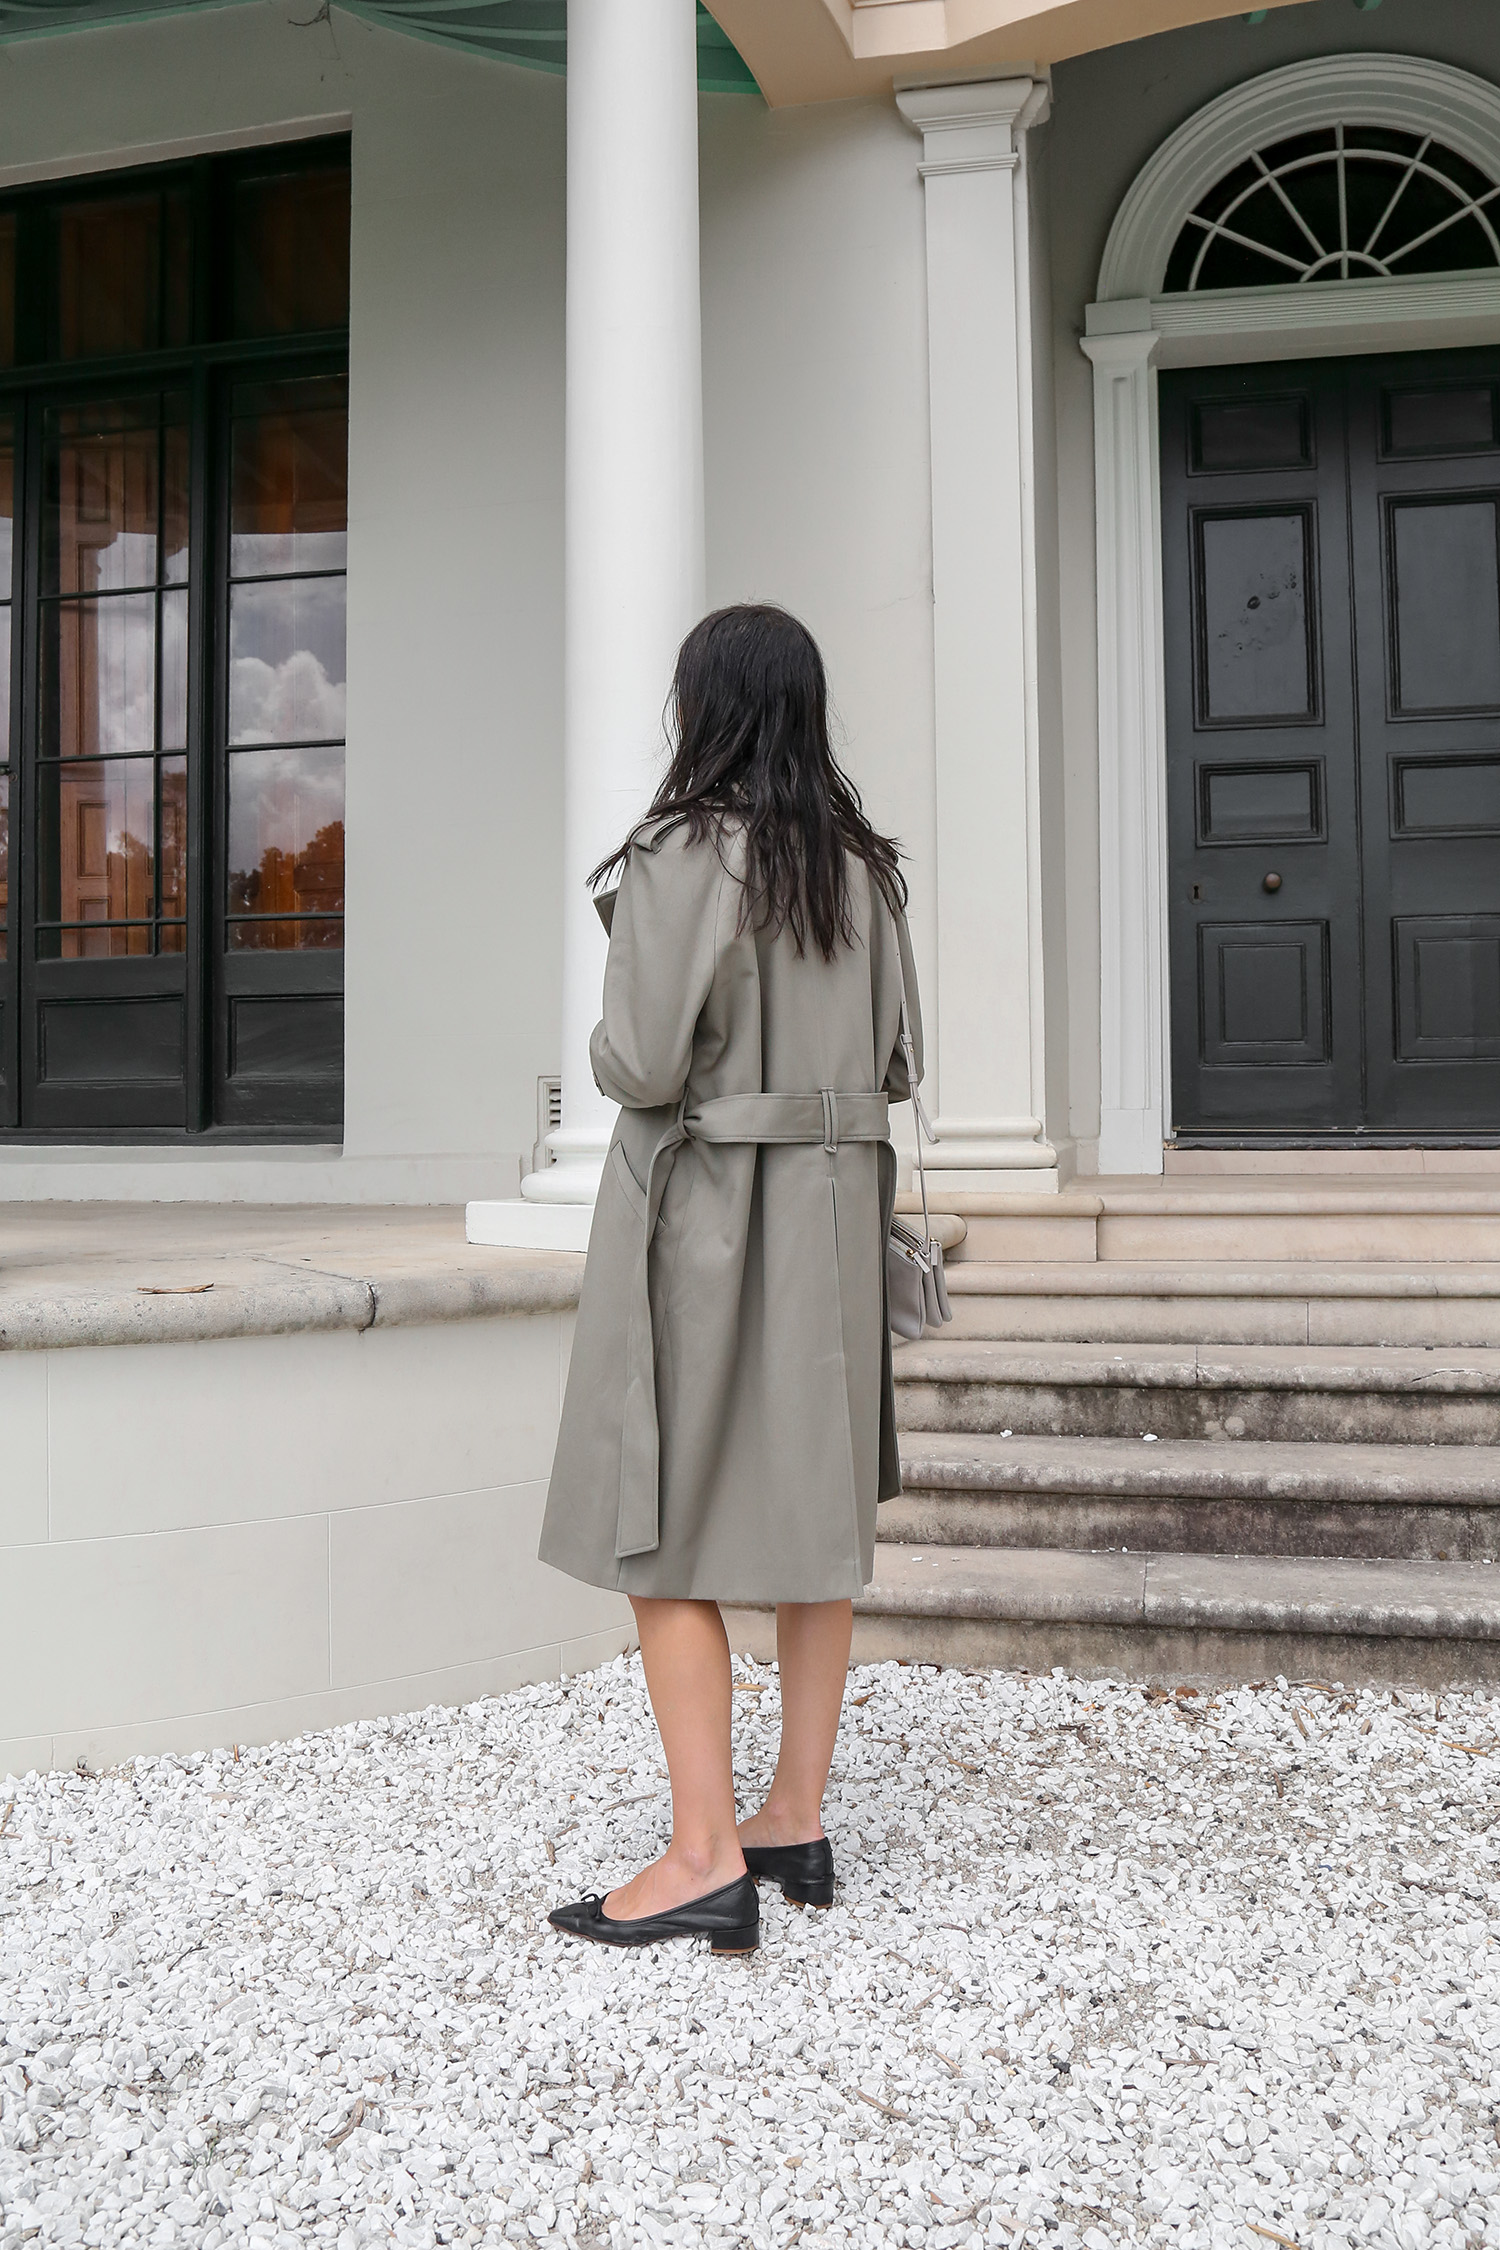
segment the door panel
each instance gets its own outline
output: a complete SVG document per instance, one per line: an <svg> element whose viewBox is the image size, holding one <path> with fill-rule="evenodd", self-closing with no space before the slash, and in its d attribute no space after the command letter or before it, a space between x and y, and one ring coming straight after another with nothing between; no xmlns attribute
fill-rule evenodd
<svg viewBox="0 0 1500 2250"><path fill-rule="evenodd" d="M1500 915L1483 916L1397 917L1393 923L1397 999L1397 1062L1500 1060Z"/></svg>
<svg viewBox="0 0 1500 2250"><path fill-rule="evenodd" d="M1495 1135L1500 1129L1500 571L1499 353L1489 350L1346 363L1350 496L1356 627L1366 979L1367 1122L1373 1130Z"/></svg>
<svg viewBox="0 0 1500 2250"><path fill-rule="evenodd" d="M1199 552L1194 584L1200 679L1199 725L1236 725L1251 719L1309 719L1315 716L1315 663L1309 590L1316 578L1311 554L1312 510L1222 514L1194 512Z"/></svg>
<svg viewBox="0 0 1500 2250"><path fill-rule="evenodd" d="M1166 373L1161 377L1174 1103L1178 1131L1331 1131L1353 1127L1360 1111L1360 932L1357 914L1338 913L1358 860L1342 393L1337 369L1316 365Z"/></svg>
<svg viewBox="0 0 1500 2250"><path fill-rule="evenodd" d="M1488 350L1162 374L1161 395L1174 1125L1183 1134L1490 1136L1500 1133L1500 352Z"/></svg>
<svg viewBox="0 0 1500 2250"><path fill-rule="evenodd" d="M1497 556L1496 508L1493 499L1467 499L1444 502L1427 499L1389 504L1390 606L1394 623L1391 708L1405 716L1495 709L1500 703L1500 560Z"/></svg>
<svg viewBox="0 0 1500 2250"><path fill-rule="evenodd" d="M1450 835L1500 835L1500 751L1453 757L1396 758L1391 759L1393 836Z"/></svg>
<svg viewBox="0 0 1500 2250"><path fill-rule="evenodd" d="M1268 923L1200 926L1200 990L1203 998L1202 1053L1208 1064L1254 1064L1299 1068L1328 1062L1328 926L1323 923Z"/></svg>

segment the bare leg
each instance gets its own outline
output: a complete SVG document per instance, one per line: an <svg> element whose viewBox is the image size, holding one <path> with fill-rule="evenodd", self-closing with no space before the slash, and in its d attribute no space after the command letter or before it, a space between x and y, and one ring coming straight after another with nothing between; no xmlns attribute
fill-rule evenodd
<svg viewBox="0 0 1500 2250"><path fill-rule="evenodd" d="M745 1874L745 1864L737 1837L731 1757L731 1669L727 1637L718 1607L710 1601L632 1597L646 1679L671 1779L673 1832L667 1852L604 1901L610 1918L631 1919L659 1913L709 1894Z"/></svg>
<svg viewBox="0 0 1500 2250"><path fill-rule="evenodd" d="M782 1705L782 1729L777 1768L761 1811L739 1825L741 1844L776 1846L812 1841L822 1836L821 1809L837 1737L852 1636L852 1604L845 1600L810 1604L784 1604L777 1607L777 1645Z"/></svg>

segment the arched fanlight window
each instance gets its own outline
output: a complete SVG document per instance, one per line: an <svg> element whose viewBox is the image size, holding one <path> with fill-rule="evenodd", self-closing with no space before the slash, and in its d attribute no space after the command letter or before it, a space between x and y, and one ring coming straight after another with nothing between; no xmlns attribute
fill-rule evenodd
<svg viewBox="0 0 1500 2250"><path fill-rule="evenodd" d="M1289 137L1255 152L1220 179L1189 216L1174 245L1164 279L1167 292L1185 292L1500 267L1500 183L1429 134L1340 123Z"/></svg>

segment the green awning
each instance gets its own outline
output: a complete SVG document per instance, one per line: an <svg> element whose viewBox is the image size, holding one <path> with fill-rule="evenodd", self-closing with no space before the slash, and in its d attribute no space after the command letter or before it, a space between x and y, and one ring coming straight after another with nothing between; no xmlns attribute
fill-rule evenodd
<svg viewBox="0 0 1500 2250"><path fill-rule="evenodd" d="M566 69L566 0L334 0L334 5L389 28L534 68L560 73ZM238 0L0 0L0 42L126 21L165 17L206 7L238 4ZM755 81L728 38L698 1L697 20L700 90L718 92L755 90ZM315 12L316 0L309 0L309 13Z"/></svg>

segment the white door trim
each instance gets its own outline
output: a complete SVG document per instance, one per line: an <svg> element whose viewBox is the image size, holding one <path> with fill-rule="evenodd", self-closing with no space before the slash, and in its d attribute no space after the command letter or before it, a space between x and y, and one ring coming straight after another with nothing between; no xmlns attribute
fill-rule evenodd
<svg viewBox="0 0 1500 2250"><path fill-rule="evenodd" d="M1098 301L1088 307L1082 348L1094 367L1100 827L1101 1077L1100 1173L1161 1171L1170 1126L1166 766L1157 369L1167 367L1500 343L1500 270L1163 296L1160 283L1178 230L1212 183L1266 141L1334 119L1433 132L1500 180L1500 89L1436 63L1389 55L1324 58L1267 74L1221 97L1183 125L1146 165L1120 207L1102 261Z"/></svg>

